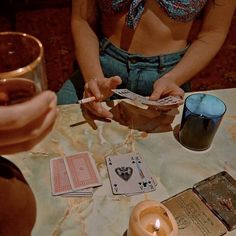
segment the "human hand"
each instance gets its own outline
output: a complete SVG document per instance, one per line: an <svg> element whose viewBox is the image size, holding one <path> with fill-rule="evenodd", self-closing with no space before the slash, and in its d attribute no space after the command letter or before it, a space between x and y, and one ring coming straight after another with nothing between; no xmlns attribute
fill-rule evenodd
<svg viewBox="0 0 236 236"><path fill-rule="evenodd" d="M178 96L182 98L184 97L184 91L175 83L170 79L166 77L163 77L159 79L154 83L153 90L153 92L150 97L150 100L157 100L161 98L162 97L170 96L170 95L174 96Z"/></svg>
<svg viewBox="0 0 236 236"><path fill-rule="evenodd" d="M85 85L84 97L88 97L95 96L96 100L94 102L90 102L86 104L84 104L84 107L88 109L91 113L99 117L108 118L112 118L113 116L111 112L110 112L102 106L101 101L102 101L111 96L113 93L111 90L116 88L122 82L120 77L118 76L114 76L109 78L96 79L92 79L88 81Z"/></svg>
<svg viewBox="0 0 236 236"><path fill-rule="evenodd" d="M184 97L184 91L175 83L170 79L166 77L162 77L155 82L153 88L153 92L149 98L151 100L157 100L164 97L169 96L176 96L182 98ZM162 106L164 107L159 107L158 110L168 110L176 107L179 105L174 105L170 106L166 106L168 107Z"/></svg>
<svg viewBox="0 0 236 236"><path fill-rule="evenodd" d="M153 133L166 132L173 130L171 125L177 113L177 109L170 112L166 112L158 111L155 110L150 107L146 108L147 107L139 106L138 104L134 104L124 101L119 102L119 103L112 107L113 108L109 111L113 113L113 119L118 122L122 125L129 127L131 129L142 131L149 133Z"/></svg>
<svg viewBox="0 0 236 236"><path fill-rule="evenodd" d="M53 92L49 91L45 91L30 100L26 102L14 105L8 106L0 106L0 115L1 113L0 122L0 154L10 154L18 152L30 150L30 149L44 138L52 129L57 116L56 96Z"/></svg>

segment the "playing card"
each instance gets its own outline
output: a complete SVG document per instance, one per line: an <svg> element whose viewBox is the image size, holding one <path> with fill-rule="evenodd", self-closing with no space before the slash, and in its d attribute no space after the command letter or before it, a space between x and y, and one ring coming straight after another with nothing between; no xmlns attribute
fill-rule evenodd
<svg viewBox="0 0 236 236"><path fill-rule="evenodd" d="M136 100L143 99L144 97L133 92L127 89L113 89L112 91L117 94L124 97L134 100Z"/></svg>
<svg viewBox="0 0 236 236"><path fill-rule="evenodd" d="M156 190L157 182L156 178L155 177L151 172L147 165L144 163L143 159L139 153L131 153L129 154L132 161L133 162L135 162L139 173L139 175L141 178L141 183L139 183L142 187L143 192L148 192ZM125 195L129 196L133 195L136 193L128 194L128 193Z"/></svg>
<svg viewBox="0 0 236 236"><path fill-rule="evenodd" d="M86 188L98 186L102 185L102 182L97 169L94 161L88 152L81 152L74 155L64 157L65 164L66 168L73 191L74 190L78 190Z"/></svg>
<svg viewBox="0 0 236 236"><path fill-rule="evenodd" d="M127 89L113 89L112 91L117 94L124 97L128 98L132 100L137 101L141 103L146 105L157 106L168 106L179 105L183 103L183 101L181 98L174 96L170 96L160 99L156 101L152 101L147 98L149 97L145 97L137 94Z"/></svg>
<svg viewBox="0 0 236 236"><path fill-rule="evenodd" d="M179 105L183 103L183 100L181 98L174 96L170 96L163 98L156 101L157 105L162 106L176 105L177 104Z"/></svg>
<svg viewBox="0 0 236 236"><path fill-rule="evenodd" d="M124 194L129 195L146 192L153 191L156 189L156 185L154 179L152 175L148 169L144 164L142 159L138 153L128 153L130 154L117 155L113 156L109 156L106 158L106 162L109 174L112 190L114 194Z"/></svg>
<svg viewBox="0 0 236 236"><path fill-rule="evenodd" d="M146 191L150 188L150 190L153 190L154 187L152 186L157 186L157 182L155 176L153 176L150 170L146 164L145 164L143 159L139 153L131 153L130 156L131 160L136 162L136 166L138 170L139 174L143 181L143 184L145 188L145 192Z"/></svg>
<svg viewBox="0 0 236 236"><path fill-rule="evenodd" d="M54 195L59 195L65 193L67 193L73 191L70 183L68 175L66 169L64 161L64 159L59 157L60 158L55 158L50 160L51 179L52 193Z"/></svg>
<svg viewBox="0 0 236 236"><path fill-rule="evenodd" d="M91 187L92 188L88 188L79 190L75 190L75 191L63 194L60 196L67 197L91 197L93 194L93 188Z"/></svg>
<svg viewBox="0 0 236 236"><path fill-rule="evenodd" d="M135 93L127 89L113 89L112 91L117 94L119 95L130 99L133 100L140 102L144 104L146 104L149 100L145 97ZM152 102L151 100L150 102Z"/></svg>

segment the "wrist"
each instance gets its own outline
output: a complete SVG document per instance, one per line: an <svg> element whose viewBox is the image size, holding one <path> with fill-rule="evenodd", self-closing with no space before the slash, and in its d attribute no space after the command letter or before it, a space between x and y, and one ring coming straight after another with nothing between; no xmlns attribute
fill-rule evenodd
<svg viewBox="0 0 236 236"><path fill-rule="evenodd" d="M167 80L172 83L177 84L175 85L180 86L186 82L187 81L182 80L184 79L179 77L175 74L171 73L167 73L160 78L163 79Z"/></svg>
<svg viewBox="0 0 236 236"><path fill-rule="evenodd" d="M100 81L104 79L104 76L100 74L92 74L94 75L89 75L85 77L84 78L85 82L87 82L91 80L95 80Z"/></svg>

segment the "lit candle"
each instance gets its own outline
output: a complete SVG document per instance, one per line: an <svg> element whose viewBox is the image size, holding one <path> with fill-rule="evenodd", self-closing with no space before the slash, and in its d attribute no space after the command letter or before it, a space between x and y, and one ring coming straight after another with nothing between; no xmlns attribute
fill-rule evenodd
<svg viewBox="0 0 236 236"><path fill-rule="evenodd" d="M153 236L157 236L160 234L158 233L160 229L160 220L158 219L157 218L154 224L148 224L146 228L147 231L152 233Z"/></svg>
<svg viewBox="0 0 236 236"><path fill-rule="evenodd" d="M173 216L169 210L162 204L158 202L151 200L144 200L136 205L133 210L130 217L129 223L129 227L127 232L127 236L178 236L178 227L176 222Z"/></svg>

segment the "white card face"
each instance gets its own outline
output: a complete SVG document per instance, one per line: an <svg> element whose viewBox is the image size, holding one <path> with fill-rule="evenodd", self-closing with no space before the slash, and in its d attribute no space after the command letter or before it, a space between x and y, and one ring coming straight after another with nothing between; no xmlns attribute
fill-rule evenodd
<svg viewBox="0 0 236 236"><path fill-rule="evenodd" d="M146 167L145 170L142 159L138 153L130 153L128 154L118 155L112 156L108 156L106 159L107 166L109 174L112 190L114 194L127 194L127 195L145 192L154 191L156 188L155 181L153 181L153 177Z"/></svg>
<svg viewBox="0 0 236 236"><path fill-rule="evenodd" d="M142 96L131 91L127 89L113 89L112 91L117 94L124 97L128 98L132 100L139 101L139 102L144 103L148 101L148 99L143 96Z"/></svg>
<svg viewBox="0 0 236 236"><path fill-rule="evenodd" d="M183 103L183 101L181 98L173 96L169 96L158 100L156 101L152 101L148 99L149 98L137 94L127 89L113 89L112 91L117 94L124 97L128 98L132 100L137 101L141 103L146 105L157 106L168 106L179 105Z"/></svg>
<svg viewBox="0 0 236 236"><path fill-rule="evenodd" d="M127 89L116 89L112 90L112 91L120 95L121 96L123 96L129 98L133 100L138 100L146 98L142 96L131 91Z"/></svg>
<svg viewBox="0 0 236 236"><path fill-rule="evenodd" d="M155 190L155 186L157 186L157 181L155 177L156 176L153 176L150 170L139 153L133 153L135 154L131 154L131 159L135 161L136 163L137 168L139 172L141 179L142 179L145 191L146 192Z"/></svg>
<svg viewBox="0 0 236 236"><path fill-rule="evenodd" d="M52 193L54 195L59 195L65 193L67 193L73 191L69 179L66 169L64 161L64 159L59 157L60 158L54 158L50 160L51 179Z"/></svg>
<svg viewBox="0 0 236 236"><path fill-rule="evenodd" d="M163 98L156 101L157 103L157 105L164 106L177 105L175 104L179 105L183 103L183 100L181 98L173 96L169 96L164 98Z"/></svg>

